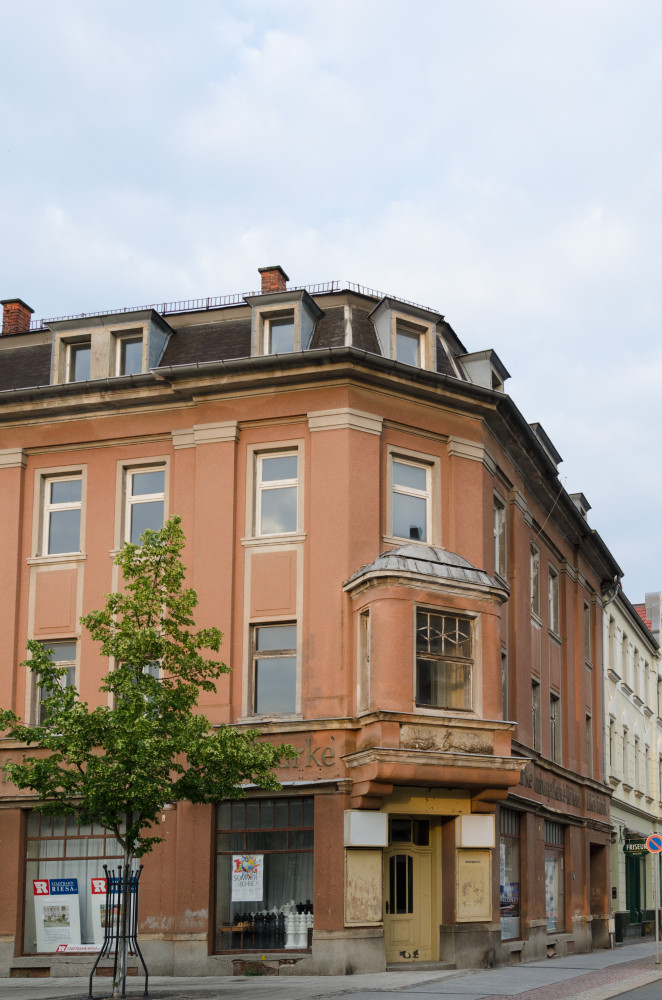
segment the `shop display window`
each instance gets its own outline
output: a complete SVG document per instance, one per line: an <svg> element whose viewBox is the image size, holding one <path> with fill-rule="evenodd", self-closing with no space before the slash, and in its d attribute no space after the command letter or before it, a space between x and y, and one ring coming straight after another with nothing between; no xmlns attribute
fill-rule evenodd
<svg viewBox="0 0 662 1000"><path fill-rule="evenodd" d="M550 821L545 821L545 887L547 928L548 932L559 932L565 930L565 884L564 847L564 828L561 824Z"/></svg>
<svg viewBox="0 0 662 1000"><path fill-rule="evenodd" d="M499 844L500 882L500 916L502 940L515 939L520 937L520 816L512 810L502 808L500 812L500 840Z"/></svg>
<svg viewBox="0 0 662 1000"><path fill-rule="evenodd" d="M313 922L313 797L255 799L222 803L217 807L216 862L216 951L295 949L299 951L310 946Z"/></svg>
<svg viewBox="0 0 662 1000"><path fill-rule="evenodd" d="M97 824L79 824L75 816L49 817L32 811L28 817L27 830L24 942L24 953L55 952L61 945L101 944L105 902L104 863L115 868L122 862L122 850L113 833Z"/></svg>

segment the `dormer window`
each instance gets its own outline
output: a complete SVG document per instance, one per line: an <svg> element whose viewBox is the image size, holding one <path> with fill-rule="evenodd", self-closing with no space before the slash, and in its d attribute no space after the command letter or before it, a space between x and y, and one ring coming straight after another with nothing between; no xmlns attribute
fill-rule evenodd
<svg viewBox="0 0 662 1000"><path fill-rule="evenodd" d="M394 355L397 361L416 367L423 367L422 360L424 344L425 330L398 321L395 332L395 348Z"/></svg>
<svg viewBox="0 0 662 1000"><path fill-rule="evenodd" d="M66 353L67 353L66 366L66 381L71 382L86 381L90 379L91 357L91 340L67 344Z"/></svg>
<svg viewBox="0 0 662 1000"><path fill-rule="evenodd" d="M386 297L369 313L375 327L380 349L383 356L413 367L435 370L436 336L437 324L443 319L441 315L426 309Z"/></svg>
<svg viewBox="0 0 662 1000"><path fill-rule="evenodd" d="M53 384L97 380L145 373L159 365L169 338L174 331L157 312L151 308L127 313L76 317L65 320L54 320L47 323L53 334L53 347L51 380Z"/></svg>
<svg viewBox="0 0 662 1000"><path fill-rule="evenodd" d="M283 313L276 313L264 317L264 354L277 354L292 353L295 349L295 327L294 310Z"/></svg>
<svg viewBox="0 0 662 1000"><path fill-rule="evenodd" d="M115 374L119 376L138 374L143 371L143 340L142 331L116 336L116 355Z"/></svg>
<svg viewBox="0 0 662 1000"><path fill-rule="evenodd" d="M305 290L293 291L286 290L247 297L245 300L252 310L252 356L267 355L283 355L307 350L310 346L316 322L322 315L322 311L311 297Z"/></svg>

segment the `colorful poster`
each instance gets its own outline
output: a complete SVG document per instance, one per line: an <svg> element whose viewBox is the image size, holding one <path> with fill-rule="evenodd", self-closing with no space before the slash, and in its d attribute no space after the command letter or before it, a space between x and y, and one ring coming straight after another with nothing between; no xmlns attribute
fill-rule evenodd
<svg viewBox="0 0 662 1000"><path fill-rule="evenodd" d="M104 934L106 903L106 877L98 877L90 879L90 889L91 895L90 899L93 930L93 934L95 946L99 947L103 944Z"/></svg>
<svg viewBox="0 0 662 1000"><path fill-rule="evenodd" d="M78 881L76 878L61 878L59 879L41 879L33 880L33 888L37 942L37 952L56 952L61 945L81 945Z"/></svg>
<svg viewBox="0 0 662 1000"><path fill-rule="evenodd" d="M231 897L232 901L261 901L263 897L263 881L264 855L243 854L241 855L233 855L231 879L232 891Z"/></svg>

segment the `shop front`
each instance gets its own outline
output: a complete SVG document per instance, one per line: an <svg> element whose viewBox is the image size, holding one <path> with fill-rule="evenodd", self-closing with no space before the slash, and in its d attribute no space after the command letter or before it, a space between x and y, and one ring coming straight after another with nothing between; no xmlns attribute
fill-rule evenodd
<svg viewBox="0 0 662 1000"><path fill-rule="evenodd" d="M503 954L518 952L520 960L527 961L609 946L609 847L611 840L609 817L609 793L591 779L572 777L560 767L541 761L529 761L521 774L520 783L499 808L499 830L500 871L499 875L501 943Z"/></svg>

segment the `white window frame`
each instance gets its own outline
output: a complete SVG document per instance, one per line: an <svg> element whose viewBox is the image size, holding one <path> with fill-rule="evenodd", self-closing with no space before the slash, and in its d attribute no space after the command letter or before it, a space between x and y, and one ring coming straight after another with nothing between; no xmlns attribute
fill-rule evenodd
<svg viewBox="0 0 662 1000"><path fill-rule="evenodd" d="M480 669L478 658L480 643L478 632L478 619L473 615L459 612L455 609L450 609L416 604L413 609L413 656L414 660L413 683L413 702L417 713L439 713L464 716L476 712L480 697L479 684ZM429 705L418 702L418 658L436 662L446 661L451 663L455 662L469 667L469 680L468 705L462 707ZM435 615L450 619L454 618L470 624L471 657L455 656L451 653L433 654L418 649L419 614Z"/></svg>
<svg viewBox="0 0 662 1000"><path fill-rule="evenodd" d="M561 701L560 694L551 691L550 696L550 759L555 762L561 763Z"/></svg>
<svg viewBox="0 0 662 1000"><path fill-rule="evenodd" d="M560 635L560 587L559 572L549 563L548 570L548 627L550 631L556 635Z"/></svg>
<svg viewBox="0 0 662 1000"><path fill-rule="evenodd" d="M256 356L268 356L274 353L269 349L270 331L271 322L291 318L294 327L292 352L297 352L301 350L301 304L298 300L289 303L283 302L269 306L253 307L253 337L252 354Z"/></svg>
<svg viewBox="0 0 662 1000"><path fill-rule="evenodd" d="M113 372L115 376L122 376L128 374L121 371L122 365L122 355L123 347L126 342L140 342L141 346L141 364L140 373L145 372L145 333L142 327L137 329L113 333L114 355L114 359ZM139 374L137 373L128 373L131 374Z"/></svg>
<svg viewBox="0 0 662 1000"><path fill-rule="evenodd" d="M498 494L494 494L494 506L493 521L495 573L505 580L507 575L507 530L506 501Z"/></svg>
<svg viewBox="0 0 662 1000"><path fill-rule="evenodd" d="M298 344L299 339L295 311L293 308L265 312L262 317L262 334L261 339L262 353L265 355L272 355L278 353L272 349L271 343L272 325L281 321L286 320L290 322L292 326L292 345L291 350L283 353L293 353L299 349Z"/></svg>
<svg viewBox="0 0 662 1000"><path fill-rule="evenodd" d="M394 308L391 312L391 357L398 362L397 351L397 336L399 329L402 333L419 335L419 367L425 370L436 370L436 323L427 323Z"/></svg>
<svg viewBox="0 0 662 1000"><path fill-rule="evenodd" d="M300 715L301 694L300 689L300 628L297 621L290 619L284 620L252 621L249 626L250 672L250 691L249 716L258 718L289 717ZM262 659L276 660L285 658L294 658L295 664L295 672L294 709L282 712L270 710L257 712L257 684L256 680L257 660ZM273 650L257 650L257 631L262 628L277 628L280 627L293 627L296 631L296 647Z"/></svg>
<svg viewBox="0 0 662 1000"><path fill-rule="evenodd" d="M418 341L417 348L417 359L415 367L428 368L425 363L426 355L427 340L429 333L429 327L421 326L406 320L396 318L393 329L392 357L397 361L401 361L401 363L410 364L398 357L397 348L398 335L401 334L411 338L416 337Z"/></svg>
<svg viewBox="0 0 662 1000"><path fill-rule="evenodd" d="M39 640L46 649L50 648L57 652L57 647L65 644L74 646L74 659L58 659L52 656L51 660L60 667L67 667L67 674L62 676L60 680L62 688L77 685L77 666L79 646L77 638L63 639L59 638L50 640ZM42 707L41 688L34 674L34 721L36 725L42 725Z"/></svg>
<svg viewBox="0 0 662 1000"><path fill-rule="evenodd" d="M299 533L301 512L300 501L300 454L297 448L286 448L261 451L256 451L254 456L255 470L254 477L255 491L253 537L269 538L295 535ZM267 491L290 488L296 488L296 507L297 513L295 527L290 531L268 533L261 530L262 510L262 502L263 494ZM263 460L278 457L293 457L297 458L297 477L288 479L264 481L262 477Z"/></svg>
<svg viewBox="0 0 662 1000"><path fill-rule="evenodd" d="M417 542L421 544L436 546L441 546L440 475L440 461L437 457L390 445L387 448L386 475L386 533L383 540L401 545L405 542ZM420 540L394 534L393 519L393 496L395 492L405 495L417 496L426 500L426 540ZM424 469L426 473L426 491L418 491L411 488L395 486L393 479L393 461Z"/></svg>
<svg viewBox="0 0 662 1000"><path fill-rule="evenodd" d="M540 549L531 542L530 551L530 576L531 598L531 612L538 620L540 617L540 578L541 562Z"/></svg>
<svg viewBox="0 0 662 1000"><path fill-rule="evenodd" d="M89 381L92 377L92 347L91 336L83 339L67 341L65 345L65 382L70 383L81 381ZM85 348L89 351L90 357L90 374L86 380L78 380L73 377L73 368L74 356L77 350Z"/></svg>
<svg viewBox="0 0 662 1000"><path fill-rule="evenodd" d="M82 470L66 471L51 474L40 471L40 519L39 538L37 550L41 556L54 558L77 554L82 551L84 498L85 492L85 479ZM50 515L54 512L65 510L80 510L78 547L67 552L49 553ZM81 485L81 500L52 503L48 500L51 485L55 482L67 482L79 481Z"/></svg>
<svg viewBox="0 0 662 1000"><path fill-rule="evenodd" d="M358 615L357 654L357 713L364 713L370 710L370 679L371 637L371 615L370 608L363 608Z"/></svg>
<svg viewBox="0 0 662 1000"><path fill-rule="evenodd" d="M136 464L122 465L122 521L121 544L130 540L131 522L131 511L133 506L157 500L163 500L163 524L168 518L168 465L163 461L154 461L142 465ZM131 482L134 474L161 471L164 475L164 488L162 493L143 494L135 498L131 497Z"/></svg>

